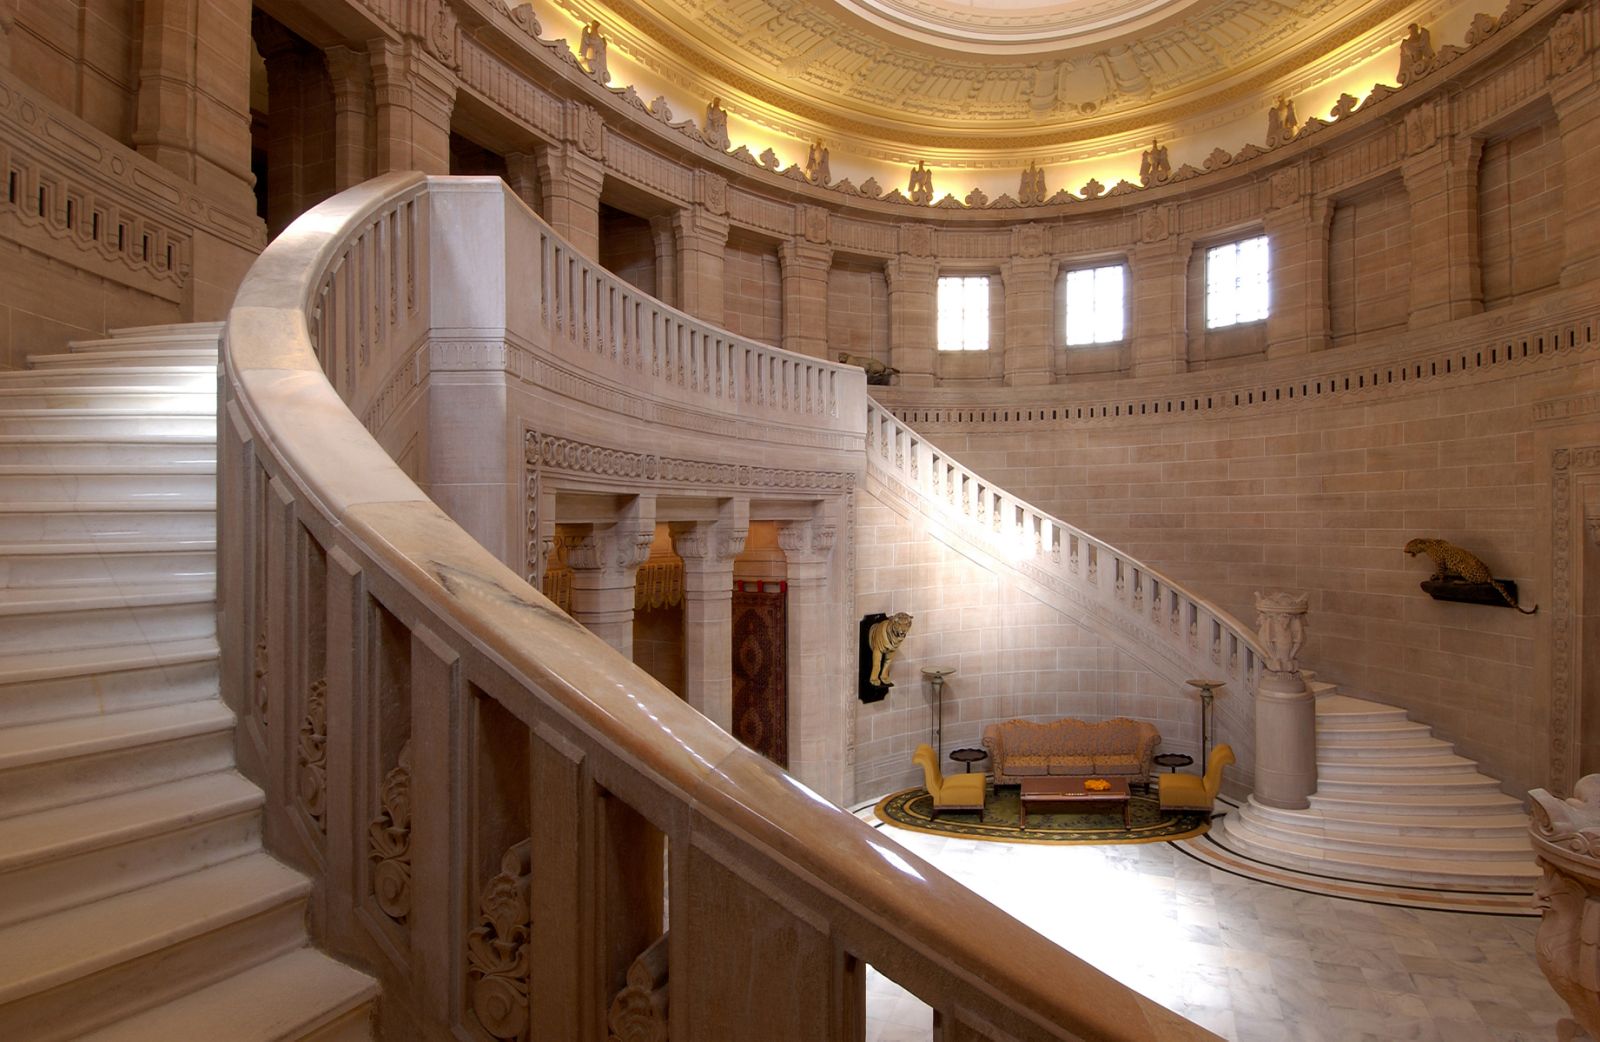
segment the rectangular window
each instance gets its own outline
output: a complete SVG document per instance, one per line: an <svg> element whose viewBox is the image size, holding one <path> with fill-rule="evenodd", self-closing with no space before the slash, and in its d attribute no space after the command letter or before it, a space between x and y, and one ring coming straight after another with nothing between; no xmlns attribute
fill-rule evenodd
<svg viewBox="0 0 1600 1042"><path fill-rule="evenodd" d="M1121 342L1125 335L1125 265L1115 265L1066 272L1063 305L1065 320L1065 341L1068 347Z"/></svg>
<svg viewBox="0 0 1600 1042"><path fill-rule="evenodd" d="M989 348L989 330L990 278L986 276L940 276L937 285L937 306L938 310L937 345L940 351L983 351Z"/></svg>
<svg viewBox="0 0 1600 1042"><path fill-rule="evenodd" d="M1262 320L1267 317L1269 304L1269 275L1268 240L1264 235L1212 248L1206 254L1206 327L1212 329Z"/></svg>

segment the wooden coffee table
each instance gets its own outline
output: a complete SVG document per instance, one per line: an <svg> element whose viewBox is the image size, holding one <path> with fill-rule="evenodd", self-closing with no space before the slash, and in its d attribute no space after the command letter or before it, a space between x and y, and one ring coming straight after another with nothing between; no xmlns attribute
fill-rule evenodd
<svg viewBox="0 0 1600 1042"><path fill-rule="evenodd" d="M1130 828L1130 790L1125 778L1106 778L1111 787L1102 791L1088 791L1083 787L1087 777L1053 775L1022 778L1020 794L1019 827L1025 829L1030 806L1041 812L1050 811L1076 813L1113 812L1120 805L1125 829Z"/></svg>

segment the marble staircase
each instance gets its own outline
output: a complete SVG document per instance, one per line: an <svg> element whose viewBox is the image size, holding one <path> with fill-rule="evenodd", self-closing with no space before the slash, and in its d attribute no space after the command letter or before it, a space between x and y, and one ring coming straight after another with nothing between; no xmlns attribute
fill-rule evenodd
<svg viewBox="0 0 1600 1042"><path fill-rule="evenodd" d="M1460 891L1531 892L1539 876L1528 842L1528 820L1521 801L1502 792L1498 781L1479 772L1475 762L1455 754L1453 747L1398 708L1337 693L1330 684L1313 683L1317 696L1318 788L1306 810L1285 810L1250 801L1218 822L1216 841L1240 854L1287 868L1350 879Z"/></svg>
<svg viewBox="0 0 1600 1042"><path fill-rule="evenodd" d="M371 1038L376 989L373 980L309 948L304 922L310 882L262 851L261 791L233 769L233 715L219 699L215 620L216 370L220 324L124 329L103 340L73 343L70 352L33 356L30 369L0 375L0 1039L312 1039L329 1042Z"/></svg>

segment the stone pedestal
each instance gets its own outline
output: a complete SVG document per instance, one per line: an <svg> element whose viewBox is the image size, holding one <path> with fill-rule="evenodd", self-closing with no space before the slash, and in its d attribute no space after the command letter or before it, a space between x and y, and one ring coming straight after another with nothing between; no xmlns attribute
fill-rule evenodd
<svg viewBox="0 0 1600 1042"><path fill-rule="evenodd" d="M1304 809L1317 787L1315 700L1298 668L1298 653L1303 645L1308 596L1280 593L1263 596L1256 594L1258 634L1266 654L1265 670L1258 683L1255 705L1255 756L1254 799L1262 804L1289 809Z"/></svg>
<svg viewBox="0 0 1600 1042"><path fill-rule="evenodd" d="M1562 800L1542 788L1531 791L1530 841L1544 875L1535 896L1543 916L1535 943L1536 959L1555 992L1566 1002L1574 1018L1559 1022L1557 1038L1563 1041L1600 1038L1600 896L1600 775L1588 775L1577 782L1572 799Z"/></svg>

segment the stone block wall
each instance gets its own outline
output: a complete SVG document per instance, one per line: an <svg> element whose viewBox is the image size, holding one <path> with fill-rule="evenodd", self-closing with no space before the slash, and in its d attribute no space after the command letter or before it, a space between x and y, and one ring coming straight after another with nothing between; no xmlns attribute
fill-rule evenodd
<svg viewBox="0 0 1600 1042"><path fill-rule="evenodd" d="M649 220L603 205L600 211L599 261L606 268L643 292L656 296L662 296L658 288L655 246Z"/></svg>
<svg viewBox="0 0 1600 1042"><path fill-rule="evenodd" d="M1563 254L1563 219L1560 139L1552 113L1537 123L1485 142L1479 168L1479 219L1484 303L1487 308L1501 306L1524 294L1558 285Z"/></svg>
<svg viewBox="0 0 1600 1042"><path fill-rule="evenodd" d="M1409 204L1403 181L1397 176L1336 202L1331 217L1328 248L1330 323L1331 339L1334 347L1356 346L1367 342L1375 335L1406 326L1409 319L1409 282L1411 253Z"/></svg>
<svg viewBox="0 0 1600 1042"><path fill-rule="evenodd" d="M782 282L780 261L776 244L747 236L731 236L725 253L723 325L733 332L767 344L779 346L782 338Z"/></svg>
<svg viewBox="0 0 1600 1042"><path fill-rule="evenodd" d="M133 133L139 73L140 0L102 0L85 4L46 1L20 4L15 27L10 34L11 68L30 85L101 132L127 142Z"/></svg>
<svg viewBox="0 0 1600 1042"><path fill-rule="evenodd" d="M830 354L848 353L877 358L887 363L889 359L890 317L887 282L881 264L858 264L836 260L828 275L827 296L827 341Z"/></svg>
<svg viewBox="0 0 1600 1042"><path fill-rule="evenodd" d="M973 432L968 425L918 424L932 443L1007 490L1123 549L1248 621L1255 590L1306 590L1312 595L1306 664L1346 690L1403 706L1519 792L1545 783L1551 737L1550 703L1539 660L1549 669L1550 579L1552 453L1556 447L1600 442L1591 404L1563 423L1541 422L1600 390L1600 375L1590 359L1566 357L1566 361L1371 392L1360 400L1275 405L1237 413ZM1401 548L1415 536L1443 537L1476 553L1500 576L1517 580L1524 604L1544 603L1541 615L1523 616L1508 609L1433 601L1417 585L1432 574L1428 561L1406 557Z"/></svg>

